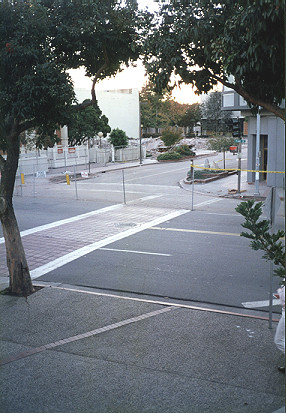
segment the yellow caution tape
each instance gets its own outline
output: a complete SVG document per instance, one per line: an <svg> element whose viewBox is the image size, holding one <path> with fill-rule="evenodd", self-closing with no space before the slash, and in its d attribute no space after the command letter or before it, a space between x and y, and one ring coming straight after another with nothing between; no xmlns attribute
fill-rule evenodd
<svg viewBox="0 0 286 413"><path fill-rule="evenodd" d="M279 171L264 171L258 170L260 171L254 170L240 169L234 168L230 169L216 168L211 168L203 167L195 165L191 165L191 167L201 169L207 170L224 171L235 171L248 172L252 172L257 173L255 172L262 173L280 173L285 174L285 172Z"/></svg>

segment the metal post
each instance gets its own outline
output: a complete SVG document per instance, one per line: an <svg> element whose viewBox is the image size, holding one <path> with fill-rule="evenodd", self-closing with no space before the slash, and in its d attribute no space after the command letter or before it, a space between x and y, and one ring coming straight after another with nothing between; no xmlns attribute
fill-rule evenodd
<svg viewBox="0 0 286 413"><path fill-rule="evenodd" d="M140 123L140 129L139 133L140 131L139 140L139 151L140 165L142 165L142 126Z"/></svg>
<svg viewBox="0 0 286 413"><path fill-rule="evenodd" d="M270 261L270 269L269 290L269 329L273 328L272 327L273 299L273 261ZM275 212L276 208L275 204L276 200L276 188L272 186L271 190L271 194L270 213L270 221L271 227L270 232L273 233L275 225Z"/></svg>
<svg viewBox="0 0 286 413"><path fill-rule="evenodd" d="M191 209L193 212L194 208L193 206L194 204L194 171L193 160L191 160L191 169L192 185L192 204Z"/></svg>
<svg viewBox="0 0 286 413"><path fill-rule="evenodd" d="M90 138L88 138L88 142L87 146L88 152L88 172L90 175Z"/></svg>
<svg viewBox="0 0 286 413"><path fill-rule="evenodd" d="M36 177L35 166L33 163L33 197L35 197L35 181Z"/></svg>
<svg viewBox="0 0 286 413"><path fill-rule="evenodd" d="M124 203L125 204L126 204L126 200L125 187L124 173L124 169L122 169L122 177L123 189Z"/></svg>
<svg viewBox="0 0 286 413"><path fill-rule="evenodd" d="M20 195L22 198L23 194L23 190L22 177L22 167L20 162L19 167L19 172L20 176L19 174L20 180Z"/></svg>
<svg viewBox="0 0 286 413"><path fill-rule="evenodd" d="M260 160L260 111L261 107L258 107L257 120L256 140L256 152L255 177L255 190L254 194L256 195L260 195L259 188L259 180Z"/></svg>
<svg viewBox="0 0 286 413"><path fill-rule="evenodd" d="M270 277L269 282L270 286L269 291L269 329L273 328L272 327L272 322L273 304L273 263L274 262L270 261Z"/></svg>
<svg viewBox="0 0 286 413"><path fill-rule="evenodd" d="M65 170L67 167L67 157L66 146L63 147L64 156L65 166Z"/></svg>
<svg viewBox="0 0 286 413"><path fill-rule="evenodd" d="M237 192L240 193L241 191L241 146L242 146L241 142L239 142L238 147L238 187Z"/></svg>
<svg viewBox="0 0 286 413"><path fill-rule="evenodd" d="M73 165L74 173L75 184L76 196L77 201L79 198L78 197L77 184L76 175L76 171L75 164Z"/></svg>

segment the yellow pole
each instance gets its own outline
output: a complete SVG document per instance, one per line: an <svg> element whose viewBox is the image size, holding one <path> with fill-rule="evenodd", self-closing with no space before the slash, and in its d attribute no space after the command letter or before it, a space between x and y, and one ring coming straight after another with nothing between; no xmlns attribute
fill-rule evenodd
<svg viewBox="0 0 286 413"><path fill-rule="evenodd" d="M24 173L21 173L21 183L22 185L25 184L24 179Z"/></svg>
<svg viewBox="0 0 286 413"><path fill-rule="evenodd" d="M69 174L66 174L66 177L67 185L70 185L70 181Z"/></svg>

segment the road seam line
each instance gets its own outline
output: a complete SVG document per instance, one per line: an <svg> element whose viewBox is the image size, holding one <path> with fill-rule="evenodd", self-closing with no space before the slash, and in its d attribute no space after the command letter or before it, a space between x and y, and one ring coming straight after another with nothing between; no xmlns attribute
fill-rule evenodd
<svg viewBox="0 0 286 413"><path fill-rule="evenodd" d="M127 300L146 303L155 304L180 308L184 308L194 310L209 312L217 313L227 315L242 317L258 319L262 320L269 321L269 318L262 316L255 315L249 314L236 313L231 311L215 309L206 307L201 307L185 304L181 304L173 303L165 301L154 300L139 298L131 297L120 295L90 291L78 288L63 287L59 285L49 285L48 286L46 282L44 286L52 288L59 289L66 291L76 292L81 293L92 295L118 299ZM36 284L42 286L44 285L40 282ZM274 319L271 321L277 322L280 320Z"/></svg>
<svg viewBox="0 0 286 413"><path fill-rule="evenodd" d="M220 232L211 231L203 230L197 230L185 229L173 228L157 227L153 226L151 229L158 230L184 232L196 233L203 234L218 235L235 236L240 237L240 234L236 233Z"/></svg>
<svg viewBox="0 0 286 413"><path fill-rule="evenodd" d="M169 305L168 307L158 310L147 313L111 324L107 326L101 327L91 331L74 336L63 339L25 351L9 357L0 361L0 366L5 365L10 363L44 351L50 349L74 342L86 338L98 335L104 332L109 331L141 321L176 309Z"/></svg>
<svg viewBox="0 0 286 413"><path fill-rule="evenodd" d="M123 252L130 253L141 254L152 255L159 256L163 256L170 257L173 255L169 254L161 253L147 252L143 251L127 250L121 249L105 248L103 247L98 249L106 251Z"/></svg>

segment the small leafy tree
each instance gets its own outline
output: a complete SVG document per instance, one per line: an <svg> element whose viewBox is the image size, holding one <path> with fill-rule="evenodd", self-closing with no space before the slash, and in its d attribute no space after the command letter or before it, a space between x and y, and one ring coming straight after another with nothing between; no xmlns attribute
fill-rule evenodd
<svg viewBox="0 0 286 413"><path fill-rule="evenodd" d="M101 111L96 102L94 105L85 107L81 111L74 109L72 115L69 120L67 124L69 132L69 144L72 146L79 145L96 136L98 132L102 132L104 137L112 130L108 124L108 119ZM84 106L90 102L90 100L86 100L81 104Z"/></svg>
<svg viewBox="0 0 286 413"><path fill-rule="evenodd" d="M169 148L170 148L176 144L181 138L181 134L178 132L171 129L166 129L162 132L162 136L161 138L166 146Z"/></svg>
<svg viewBox="0 0 286 413"><path fill-rule="evenodd" d="M274 263L277 267L273 272L284 279L283 283L285 284L285 248L281 240L281 238L285 237L285 231L279 230L275 233L271 232L270 220L260 220L262 213L262 202L256 202L254 200L250 200L241 203L234 209L246 219L242 226L251 232L242 232L240 235L252 240L250 244L253 250L262 250L264 253L263 258Z"/></svg>
<svg viewBox="0 0 286 413"><path fill-rule="evenodd" d="M109 138L109 142L115 147L127 147L128 145L128 138L125 132L122 130L118 128L111 130L111 132Z"/></svg>
<svg viewBox="0 0 286 413"><path fill-rule="evenodd" d="M228 122L230 118L230 112L228 111L222 110L222 93L217 91L209 94L206 99L201 105L201 112L204 119L203 124L203 129L206 129L215 133L220 132L224 132L228 130Z"/></svg>
<svg viewBox="0 0 286 413"><path fill-rule="evenodd" d="M200 104L198 103L193 103L195 104L188 105L184 105L185 109L184 113L178 121L178 125L184 127L186 133L188 127L191 132L196 125L201 119L201 111Z"/></svg>
<svg viewBox="0 0 286 413"><path fill-rule="evenodd" d="M141 123L144 128L155 128L156 133L158 133L158 129L177 125L186 128L191 128L201 119L200 110L200 105L196 103L192 105L184 104L179 103L172 98L171 92L165 89L160 93L155 92L155 86L152 82L148 82L142 89L140 93L140 97Z"/></svg>
<svg viewBox="0 0 286 413"><path fill-rule="evenodd" d="M144 128L155 128L155 132L158 133L158 129L164 127L169 126L169 113L168 106L167 102L171 99L171 94L167 90L163 90L162 93L156 93L154 90L154 86L152 83L148 82L142 89L140 93L140 97L141 123Z"/></svg>
<svg viewBox="0 0 286 413"><path fill-rule="evenodd" d="M218 152L223 152L224 170L225 168L225 152L228 151L229 151L230 146L234 145L235 141L236 140L232 137L222 136L218 136L208 140L208 147L209 149L214 150Z"/></svg>

